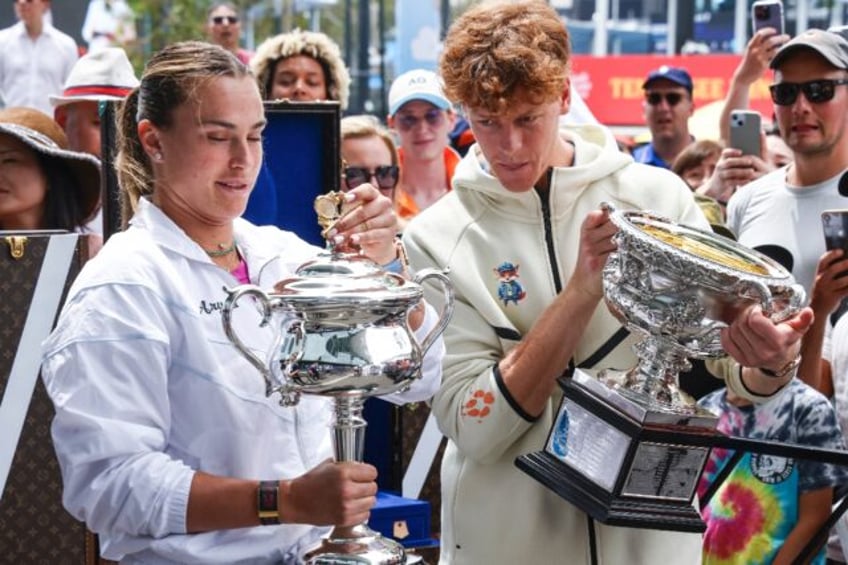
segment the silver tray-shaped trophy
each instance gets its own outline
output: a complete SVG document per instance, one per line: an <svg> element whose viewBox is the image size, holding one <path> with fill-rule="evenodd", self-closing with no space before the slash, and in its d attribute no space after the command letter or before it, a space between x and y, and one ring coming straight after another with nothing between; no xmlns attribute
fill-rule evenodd
<svg viewBox="0 0 848 565"><path fill-rule="evenodd" d="M627 371L603 370L594 375L580 369L562 383L564 396L543 452L521 457L517 465L598 520L612 525L701 532L705 526L691 503L710 448L694 446L680 437L716 434L717 416L698 407L693 399L678 389L678 374L691 368L688 358L716 358L724 355L719 335L745 308L758 303L775 322L790 317L800 309L806 295L788 271L771 259L721 235L684 226L647 211L619 211L605 204L616 227L617 250L610 255L602 273L605 302L615 317L640 339L634 347L638 363Z"/></svg>
<svg viewBox="0 0 848 565"><path fill-rule="evenodd" d="M242 355L256 367L265 380L267 396L280 393L283 406L296 405L301 394L311 394L333 398L334 403L333 442L335 461L362 461L364 453L364 435L367 424L362 415L364 401L369 397L389 394L407 389L414 380L420 378L423 356L446 327L453 310L453 289L448 277L439 270L422 270L411 281L396 273L386 271L352 249L338 247L329 242L327 252L300 266L293 277L278 282L270 293L252 285L243 285L230 290L223 311L223 322L228 337ZM364 524L346 527L338 526L316 547L310 549L300 558L308 565L390 565L406 563L405 551L400 544L377 533ZM253 296L263 312L262 325L270 324L278 331L267 362L259 358L238 338L231 325L232 311L243 296ZM441 283L445 303L438 322L420 344L407 324L407 316L423 297L422 281L433 278ZM331 193L317 197L316 207L324 232L341 214L341 194Z"/></svg>

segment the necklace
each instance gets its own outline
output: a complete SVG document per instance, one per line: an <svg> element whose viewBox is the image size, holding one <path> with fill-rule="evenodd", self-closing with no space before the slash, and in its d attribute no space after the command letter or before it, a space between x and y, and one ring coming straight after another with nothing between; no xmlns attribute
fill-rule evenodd
<svg viewBox="0 0 848 565"><path fill-rule="evenodd" d="M236 251L236 244L234 239L231 244L227 246L223 243L218 243L218 249L214 250L208 250L204 249L207 255L212 258L217 258L226 256Z"/></svg>

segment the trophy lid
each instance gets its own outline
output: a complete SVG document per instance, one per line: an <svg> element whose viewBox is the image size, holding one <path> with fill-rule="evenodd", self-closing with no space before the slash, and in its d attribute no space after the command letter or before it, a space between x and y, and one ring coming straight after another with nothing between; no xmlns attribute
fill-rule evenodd
<svg viewBox="0 0 848 565"><path fill-rule="evenodd" d="M279 281L270 295L280 303L283 308L307 319L341 322L345 320L352 324L373 321L388 315L404 312L419 301L423 295L423 287L395 273L383 271L379 266L363 256L346 253L322 253L317 258L302 265L296 272L296 276Z"/></svg>

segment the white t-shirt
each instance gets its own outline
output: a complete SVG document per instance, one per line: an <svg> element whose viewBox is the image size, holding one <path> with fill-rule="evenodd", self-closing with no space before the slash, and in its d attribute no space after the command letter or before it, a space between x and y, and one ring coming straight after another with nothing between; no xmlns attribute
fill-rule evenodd
<svg viewBox="0 0 848 565"><path fill-rule="evenodd" d="M826 209L848 208L848 199L838 193L838 182L843 172L819 184L803 187L789 186L786 181L787 168L784 167L740 188L729 201L727 226L737 235L740 243L760 251L773 258L790 270L798 283L802 285L809 295L819 260L826 250L821 221L821 213Z"/></svg>

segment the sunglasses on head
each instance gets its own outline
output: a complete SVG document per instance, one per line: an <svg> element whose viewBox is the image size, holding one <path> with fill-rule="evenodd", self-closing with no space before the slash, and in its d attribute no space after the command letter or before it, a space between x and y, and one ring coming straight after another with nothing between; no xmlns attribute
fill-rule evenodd
<svg viewBox="0 0 848 565"><path fill-rule="evenodd" d="M795 103L801 91L810 103L823 103L829 101L834 98L836 86L848 84L848 79L820 79L801 83L793 83L787 82L775 84L769 87L770 92L773 103L780 106L788 106Z"/></svg>
<svg viewBox="0 0 848 565"><path fill-rule="evenodd" d="M215 16L211 18L213 24L217 25L221 25L225 23L234 24L238 23L239 19L236 15L231 15L229 16Z"/></svg>
<svg viewBox="0 0 848 565"><path fill-rule="evenodd" d="M389 165L385 166L378 166L373 171L363 167L356 167L350 166L344 167L343 172L345 183L348 189L352 189L367 182L373 177L376 181L377 187L382 190L389 190L394 189L397 184L399 177L399 167L396 165Z"/></svg>
<svg viewBox="0 0 848 565"><path fill-rule="evenodd" d="M433 127L440 125L443 121L444 115L443 111L435 108L429 110L421 117L410 114L397 114L396 121L399 129L406 131L413 129L423 120L430 126Z"/></svg>
<svg viewBox="0 0 848 565"><path fill-rule="evenodd" d="M683 98L683 94L678 92L668 92L664 93L658 92L650 92L646 94L645 98L648 104L654 106L659 106L664 98L670 107L676 106Z"/></svg>

